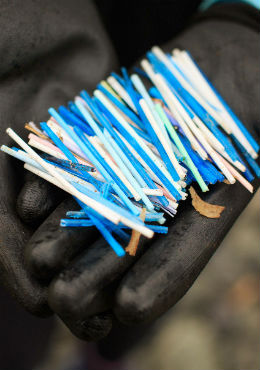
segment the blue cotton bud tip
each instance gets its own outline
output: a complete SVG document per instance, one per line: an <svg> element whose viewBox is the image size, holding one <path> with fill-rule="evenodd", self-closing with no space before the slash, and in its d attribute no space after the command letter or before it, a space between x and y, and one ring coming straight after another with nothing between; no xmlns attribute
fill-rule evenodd
<svg viewBox="0 0 260 370"><path fill-rule="evenodd" d="M122 257L127 253L134 256L141 236L152 238L155 233L164 234L168 233L168 227L163 226L168 218L175 217L180 202L187 201L187 186L196 182L202 191L210 191L208 186L226 180L232 184L238 181L249 191L253 193L253 187L250 182L254 179L254 174L260 178L260 167L256 161L259 145L240 120L227 104L188 52L175 49L172 54L166 54L156 45L141 63L142 70L136 67L136 73L130 76L125 68L121 68L122 76L113 72L105 81L101 81L92 95L84 90L65 106L61 106L56 109L49 107L48 112L56 121L40 122L40 129L35 123L31 122L25 126L30 132L28 145L10 127L5 131L20 147L0 146L2 151L23 162L26 169L39 176L72 195L79 205L79 211L67 211L66 218L60 219L60 226L77 228L88 227L95 227L100 233L118 257ZM148 91L144 82L148 78L151 83Z"/></svg>
<svg viewBox="0 0 260 370"><path fill-rule="evenodd" d="M119 250L115 250L116 253L118 257L124 257L126 254L125 250L121 249Z"/></svg>

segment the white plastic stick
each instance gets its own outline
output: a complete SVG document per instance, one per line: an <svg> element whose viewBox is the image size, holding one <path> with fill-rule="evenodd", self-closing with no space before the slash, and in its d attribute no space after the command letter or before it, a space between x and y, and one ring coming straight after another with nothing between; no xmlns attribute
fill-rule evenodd
<svg viewBox="0 0 260 370"><path fill-rule="evenodd" d="M159 74L155 73L154 72L150 64L147 60L142 60L141 64L146 73L147 73L154 84L160 92L167 104L169 108L171 113L176 119L190 142L192 146L197 152L204 161L207 157L207 154L199 144L186 124L182 117L177 110L175 105L175 101L173 97L173 94Z"/></svg>
<svg viewBox="0 0 260 370"><path fill-rule="evenodd" d="M132 195L136 201L139 201L141 198L139 194L137 192L124 175L120 169L113 161L110 156L102 147L98 142L95 137L88 137L89 140L95 148L105 161L115 173L124 184Z"/></svg>
<svg viewBox="0 0 260 370"><path fill-rule="evenodd" d="M154 234L153 231L144 226L133 221L123 216L120 216L120 221L127 226L137 231L138 231L145 236L149 238L152 238ZM65 186L61 183L54 177L49 174L42 171L28 164L25 164L24 167L25 168L30 171L39 176L50 182L60 188L68 192L68 191ZM99 203L99 205L105 208L108 208L106 207L105 207Z"/></svg>
<svg viewBox="0 0 260 370"><path fill-rule="evenodd" d="M94 94L106 107L115 117L129 134L133 137L146 153L153 161L158 168L160 168L161 172L163 172L164 176L174 185L174 183L166 167L159 162L156 157L150 149L145 143L142 139L135 131L128 122L126 122L123 118L113 107L110 103L110 102L101 91L95 89Z"/></svg>
<svg viewBox="0 0 260 370"><path fill-rule="evenodd" d="M163 196L163 192L159 189L158 189L142 188L143 192L147 195L152 196Z"/></svg>
<svg viewBox="0 0 260 370"><path fill-rule="evenodd" d="M203 99L201 97L183 77L179 72L177 69L176 70L163 52L159 47L153 47L152 50L159 60L163 62L171 72L178 80L187 91L206 109L212 116L223 128L227 133L231 133L230 127L224 122L223 121L222 116L221 118L212 107Z"/></svg>
<svg viewBox="0 0 260 370"><path fill-rule="evenodd" d="M44 153L48 154L59 159L65 159L66 161L66 156L59 152L51 148L50 147L43 144L38 141L37 141L33 138L29 140L29 145L43 152Z"/></svg>
<svg viewBox="0 0 260 370"><path fill-rule="evenodd" d="M113 76L109 76L107 79L107 80L109 84L117 93L128 105L133 111L137 112L132 100L127 92L123 87Z"/></svg>
<svg viewBox="0 0 260 370"><path fill-rule="evenodd" d="M185 174L182 170L177 159L176 158L172 150L169 146L167 141L166 141L165 137L160 129L157 124L155 120L153 115L144 99L141 99L139 102L144 112L152 127L161 143L167 154L170 160L176 171L182 180L185 176Z"/></svg>
<svg viewBox="0 0 260 370"><path fill-rule="evenodd" d="M8 135L30 155L32 159L33 159L39 164L60 183L64 188L68 192L74 196L80 199L83 203L92 208L100 214L112 222L116 224L120 222L120 217L118 214L107 207L92 199L84 194L83 194L76 189L66 180L49 164L45 161L27 144L9 127L6 131Z"/></svg>
<svg viewBox="0 0 260 370"><path fill-rule="evenodd" d="M196 124L203 133L213 148L222 153L226 150L225 149L224 147L217 139L207 127L200 119L200 118L195 115L193 118L194 123Z"/></svg>
<svg viewBox="0 0 260 370"><path fill-rule="evenodd" d="M205 99L204 100L208 106L207 110L211 114L214 119L211 109L215 110L209 106L206 101L211 98L211 103L219 110L218 114L229 128L230 133L232 132L237 139L244 147L252 157L252 158L256 159L258 155L257 154L249 142L232 117L226 109L213 90L192 60L186 51L183 51L180 53L182 60L186 61L180 66L185 68L185 62L187 66L185 70L187 74L190 73L189 78L192 80L201 95L201 99ZM190 72L192 71L192 75Z"/></svg>

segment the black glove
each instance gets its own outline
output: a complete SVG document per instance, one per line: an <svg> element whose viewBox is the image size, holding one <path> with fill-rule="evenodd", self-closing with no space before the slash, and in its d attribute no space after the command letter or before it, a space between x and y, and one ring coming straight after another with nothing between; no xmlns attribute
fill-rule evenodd
<svg viewBox="0 0 260 370"><path fill-rule="evenodd" d="M49 291L49 303L75 334L84 339L98 338L105 334L111 326L111 314L106 310L116 307L117 316L124 322L133 322L152 319L164 311L185 293L248 201L251 197L238 184L229 187L225 184L214 187L213 193L207 195L208 199L227 206L220 220L214 222L225 225L213 234L211 229L213 220L204 220L186 204L173 222L168 236L155 239L145 254L127 274L118 290L115 303L114 293L122 276L147 248L145 239L140 245L138 255L134 258L127 256L122 259L115 256L103 239L99 239L90 246L88 245L97 237L85 229L73 232L59 228L59 220L65 211L73 207L67 199L46 221L33 236L26 249L26 261L33 274L46 286L59 271L62 272L52 281ZM229 76L230 80L222 75L231 63L238 64L238 59L231 53L237 48L236 53L243 51L242 41L255 36L251 30L231 23L206 21L199 26L195 26L183 36L182 44L173 41L173 46L181 46L190 50L195 57L200 57L199 61L228 101L235 96L231 88L229 92L227 86L234 84L240 76L233 74ZM216 58L225 58L218 50L222 35L220 28L224 25L230 33L234 28L242 33L237 46L232 39L227 43L232 51L219 72L218 78L209 72ZM19 199L19 212L22 217L32 220L31 214L37 214L37 210L31 211L35 206L35 199L41 199L41 192L37 191L38 185L26 184ZM250 109L247 98L248 89L244 88L237 92L240 105L236 105L237 100L231 101L235 110L252 131L254 123L258 117L254 103ZM213 54L208 58L208 47L204 40L198 40L199 33L206 34L211 33L210 48ZM194 236L204 231L207 238L203 246L194 242ZM254 50L250 46L246 45L249 55L246 64L250 73ZM81 76L78 90L83 86L91 87ZM229 199L229 192L233 195L239 194L241 201L238 205L237 199ZM169 240L173 232L172 245L164 247L164 241ZM173 280L167 281L168 271L175 276ZM257 91L250 87L253 96L256 101ZM139 266L148 259L146 270ZM158 259L156 248L162 251ZM67 93L73 97L74 89ZM247 86L247 81L243 80L243 86ZM78 73L82 72L81 68L76 69ZM147 272L149 279L143 277ZM258 63L254 61L256 69ZM30 195L34 193L34 200ZM210 26L215 26L214 31ZM173 258L178 254L178 259ZM109 50L105 50L106 56Z"/></svg>
<svg viewBox="0 0 260 370"><path fill-rule="evenodd" d="M90 90L116 66L116 61L112 47L100 23L98 14L90 1L79 0L73 1L45 1L44 6L41 1L24 0L22 5L16 1L8 2L0 1L0 19L2 27L0 42L1 61L0 72L0 134L2 144L15 145L5 134L5 130L9 125L22 136L25 137L24 123L32 119L38 121L48 118L47 107L64 104L84 86ZM42 316L52 314L47 302L47 288L51 278L45 271L45 281L30 274L25 266L24 249L35 229L56 207L66 195L35 176L30 176L23 189L25 171L20 163L1 153L0 158L1 179L0 186L0 274L1 284L31 313ZM76 322L71 324L89 333L88 339L94 338L104 322L105 334L111 326L110 315L103 314L82 323ZM66 240L73 240L70 250L63 254L64 263L75 255L89 234L84 232L80 235L63 230ZM71 200L65 200L53 217L58 222L64 209L70 209ZM53 230L51 220L39 228Z"/></svg>
<svg viewBox="0 0 260 370"><path fill-rule="evenodd" d="M99 238L91 245L92 233L80 243L81 233L88 232L80 230L66 238L67 231L58 229L59 220L54 218L54 214L49 218L57 225L50 231L43 225L33 237L27 246L26 258L32 272L39 277L50 277L61 271L52 281L49 290L49 304L70 327L75 334L84 337L70 323L83 322L93 315L112 309L120 321L129 324L153 320L174 304L186 293L221 242L226 234L249 201L252 195L239 184L229 185L223 183L211 186L210 192L201 196L208 202L225 206L225 210L219 219L208 219L198 214L188 202L182 203L174 220L170 223L168 235L156 237L151 241L142 238L136 258L128 257L118 258L103 239ZM251 17L251 7L244 6L241 10L248 9L248 22L240 22L240 18L228 19L219 18L212 10L207 13L176 39L171 41L164 49L170 51L176 46L189 50L226 100L256 138L259 139L259 110L257 102L259 97L259 64L258 35L254 28L254 22L250 23ZM214 8L225 14L226 5L219 5ZM253 184L255 189L260 185L257 179ZM80 252L75 258L74 254L75 248Z"/></svg>
<svg viewBox="0 0 260 370"><path fill-rule="evenodd" d="M235 221L253 196L239 184L229 185L222 183L210 187L210 192L201 197L210 203L226 206L219 219L209 219L198 214L187 201L169 227L169 233L164 237L159 238L152 243L147 251L131 269L122 280L117 290L114 310L118 318L125 323L133 323L150 321L162 314L172 306L186 293L217 248ZM258 45L259 37L258 33L259 15L255 9L242 4L225 5L221 4L213 7L207 12L199 17L196 22L177 38L165 46L165 50L171 50L175 47L189 50L210 79L234 111L242 120L251 133L260 141L259 120L260 114L259 103L259 82L260 78L259 69L260 62ZM259 178L253 184L256 190L259 185Z"/></svg>

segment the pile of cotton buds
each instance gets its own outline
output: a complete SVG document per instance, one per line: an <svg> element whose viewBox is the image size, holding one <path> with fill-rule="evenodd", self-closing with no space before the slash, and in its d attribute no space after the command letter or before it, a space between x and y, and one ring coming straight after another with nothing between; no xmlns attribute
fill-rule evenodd
<svg viewBox="0 0 260 370"><path fill-rule="evenodd" d="M79 204L80 211L67 211L67 218L61 220L61 227L86 227L95 226L118 255L122 256L126 253L125 248L120 243L127 245L133 233L141 234L149 238L153 237L154 232L167 233L168 229L164 224L166 214L172 217L176 214L179 201L187 198L187 186L196 181L203 192L208 191L208 185L227 180L232 184L237 180L252 193L253 188L250 183L254 177L251 170L259 177L260 169L256 161L259 146L238 118L208 80L187 51L174 50L172 54L165 54L159 47L154 47L147 55L147 59L141 62L142 69L136 69L136 74L129 76L126 69L122 68L122 77L115 73L99 84L91 97L86 91L82 91L67 107L61 106L57 111L53 108L49 108L50 118L47 122L41 122L39 128L33 121L25 125L30 132L28 145L11 129L7 129L7 133L21 148L1 146L3 151L25 162L25 168L71 194Z"/></svg>

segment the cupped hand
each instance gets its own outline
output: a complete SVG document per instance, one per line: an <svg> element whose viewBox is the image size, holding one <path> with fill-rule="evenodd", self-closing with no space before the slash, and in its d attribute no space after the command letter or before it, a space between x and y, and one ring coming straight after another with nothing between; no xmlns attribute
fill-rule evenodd
<svg viewBox="0 0 260 370"><path fill-rule="evenodd" d="M75 335L87 340L100 338L110 330L114 316L123 323L130 325L153 320L173 306L188 290L207 263L237 218L246 206L252 195L238 183L230 185L224 183L211 186L209 193L201 195L203 200L226 207L219 219L209 219L198 214L188 201L181 205L176 216L169 224L169 233L165 236L157 236L151 241L142 238L135 257L126 256L122 258L117 257L104 240L92 229L73 230L60 228L59 221L67 210L77 209L73 201L69 198L62 202L49 217L45 220L34 234L26 246L25 259L30 276L48 287L48 302L53 311L57 313ZM259 107L255 103L259 98L259 58L257 45L258 35L252 28L234 22L205 19L191 27L176 39L166 45L165 50L171 51L175 46L189 50L226 100L255 137L259 140ZM24 199L30 198L30 194L34 193L37 200L41 198L41 191L34 190L26 183L20 198L20 214L25 220L29 211L24 209ZM260 183L256 179L253 184L256 190Z"/></svg>
<svg viewBox="0 0 260 370"><path fill-rule="evenodd" d="M0 19L3 24L0 41L1 62L0 71L0 130L1 144L14 145L4 133L10 125L20 136L25 137L24 123L33 120L37 122L48 118L47 110L52 105L57 106L65 103L84 86L90 90L117 65L115 54L92 1L76 0L72 2L68 0L58 1L45 0L43 13L41 1L24 0L22 6L16 1L0 4ZM57 230L62 206L55 210L65 195L45 182L33 176L28 181L24 178L25 172L21 164L1 153L0 158L0 170L1 176L0 189L0 282L24 308L34 314L42 316L50 315L52 311L48 304L48 287L52 277L46 270L37 276L29 271L27 259L33 260L24 255L25 246L38 227L54 235L56 231L51 221L44 221L54 210L53 217L57 222L56 226ZM103 313L99 317L94 316L90 321L74 323L84 335L85 338L97 338L103 323L107 323L107 328L111 328L111 314ZM56 272L79 251L76 241L82 246L82 236L76 235L74 245L71 241L71 249L62 253L63 263L57 266ZM36 260L35 266L45 258L33 255ZM64 231L69 240L74 240L72 233ZM50 237L45 233L46 241L50 242ZM60 248L56 248L57 255L61 255ZM65 201L63 210L70 206ZM63 243L62 236L56 239ZM44 247L39 254L45 254Z"/></svg>
<svg viewBox="0 0 260 370"><path fill-rule="evenodd" d="M85 320L94 315L110 310L122 322L130 325L153 320L170 308L186 293L209 260L237 218L253 196L238 183L231 185L221 183L210 187L209 193L200 195L203 199L213 204L221 205L226 208L219 219L209 219L197 213L189 201L181 205L175 218L169 222L169 231L167 235L157 236L151 240L141 238L136 257L126 256L122 258L117 257L104 240L91 230L60 230L56 217L72 207L65 203L39 229L27 246L26 257L31 270L37 277L43 277L45 272L57 274L50 284L48 295L49 304L68 325ZM257 71L259 59L257 48L253 46L257 44L257 34L251 29L239 24L214 20L206 20L195 24L177 39L166 45L165 50L171 51L175 46L190 50L203 69L250 131L258 139L257 123L259 119L259 109L255 102L259 96L257 79L260 75L251 71ZM256 190L260 183L256 179L253 184ZM246 43L250 37L251 45ZM241 58L245 63L241 65Z"/></svg>

